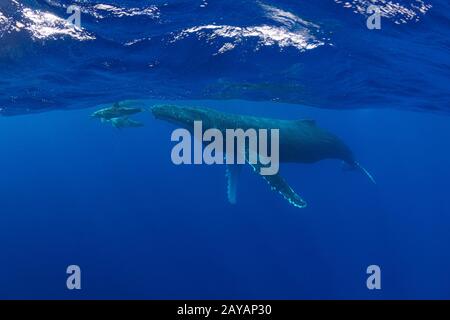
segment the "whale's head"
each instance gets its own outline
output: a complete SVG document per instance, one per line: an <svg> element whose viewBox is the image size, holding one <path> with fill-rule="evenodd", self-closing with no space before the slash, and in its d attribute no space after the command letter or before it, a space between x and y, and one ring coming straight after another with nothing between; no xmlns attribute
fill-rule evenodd
<svg viewBox="0 0 450 320"><path fill-rule="evenodd" d="M156 119L164 120L185 128L190 129L194 127L194 121L202 121L207 127L211 119L211 113L215 111L205 108L191 107L172 105L164 105L156 105L151 108L151 111Z"/></svg>

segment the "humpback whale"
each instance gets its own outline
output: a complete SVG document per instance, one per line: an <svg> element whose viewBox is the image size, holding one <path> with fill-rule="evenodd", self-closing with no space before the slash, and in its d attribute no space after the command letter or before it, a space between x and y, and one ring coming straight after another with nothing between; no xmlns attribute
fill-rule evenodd
<svg viewBox="0 0 450 320"><path fill-rule="evenodd" d="M350 168L359 170L363 173L375 184L375 181L371 174L358 163L349 147L335 135L317 126L315 121L307 119L295 120L285 120L227 113L208 108L172 105L155 105L150 109L156 119L164 120L191 131L194 127L194 122L201 121L204 129L217 129L223 132L227 129L240 129L244 130L253 129L279 129L279 163L313 163L325 159L340 159ZM261 175L273 190L281 194L289 203L298 208L304 208L307 204L287 183L281 175L279 173L272 175ZM228 200L233 204L236 200L236 187L240 165L227 165L228 193ZM258 174L261 165L247 162Z"/></svg>

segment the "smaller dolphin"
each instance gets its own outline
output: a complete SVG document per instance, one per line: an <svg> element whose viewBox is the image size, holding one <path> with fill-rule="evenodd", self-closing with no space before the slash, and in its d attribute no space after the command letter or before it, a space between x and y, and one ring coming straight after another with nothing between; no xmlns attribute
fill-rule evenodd
<svg viewBox="0 0 450 320"><path fill-rule="evenodd" d="M113 118L110 120L108 120L112 125L113 126L118 129L127 128L132 128L143 127L144 125L144 123L130 119L127 117L121 117L117 118Z"/></svg>
<svg viewBox="0 0 450 320"><path fill-rule="evenodd" d="M105 108L98 110L91 114L91 117L98 118L102 120L111 120L115 118L119 118L128 116L139 113L144 111L144 109L142 108L132 107L124 105L122 102L118 102L120 103L115 103L110 107Z"/></svg>

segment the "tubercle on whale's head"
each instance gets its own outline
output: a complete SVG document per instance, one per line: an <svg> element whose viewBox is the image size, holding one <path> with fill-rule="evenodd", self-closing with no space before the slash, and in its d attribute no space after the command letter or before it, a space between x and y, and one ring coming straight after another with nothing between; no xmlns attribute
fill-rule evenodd
<svg viewBox="0 0 450 320"><path fill-rule="evenodd" d="M167 121L186 128L191 129L194 125L194 121L201 121L204 123L209 123L210 116L207 109L202 108L172 105L163 104L161 105L155 105L150 109L155 118Z"/></svg>

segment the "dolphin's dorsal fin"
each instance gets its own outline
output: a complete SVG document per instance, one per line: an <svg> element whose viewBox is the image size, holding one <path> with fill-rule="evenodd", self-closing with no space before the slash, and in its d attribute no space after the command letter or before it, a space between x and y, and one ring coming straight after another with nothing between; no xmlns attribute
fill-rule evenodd
<svg viewBox="0 0 450 320"><path fill-rule="evenodd" d="M299 119L301 120L297 120L295 121L299 124L307 124L312 126L316 126L316 121L312 119Z"/></svg>
<svg viewBox="0 0 450 320"><path fill-rule="evenodd" d="M119 108L119 103L117 102L115 102L112 107L112 108L117 109L115 108Z"/></svg>

